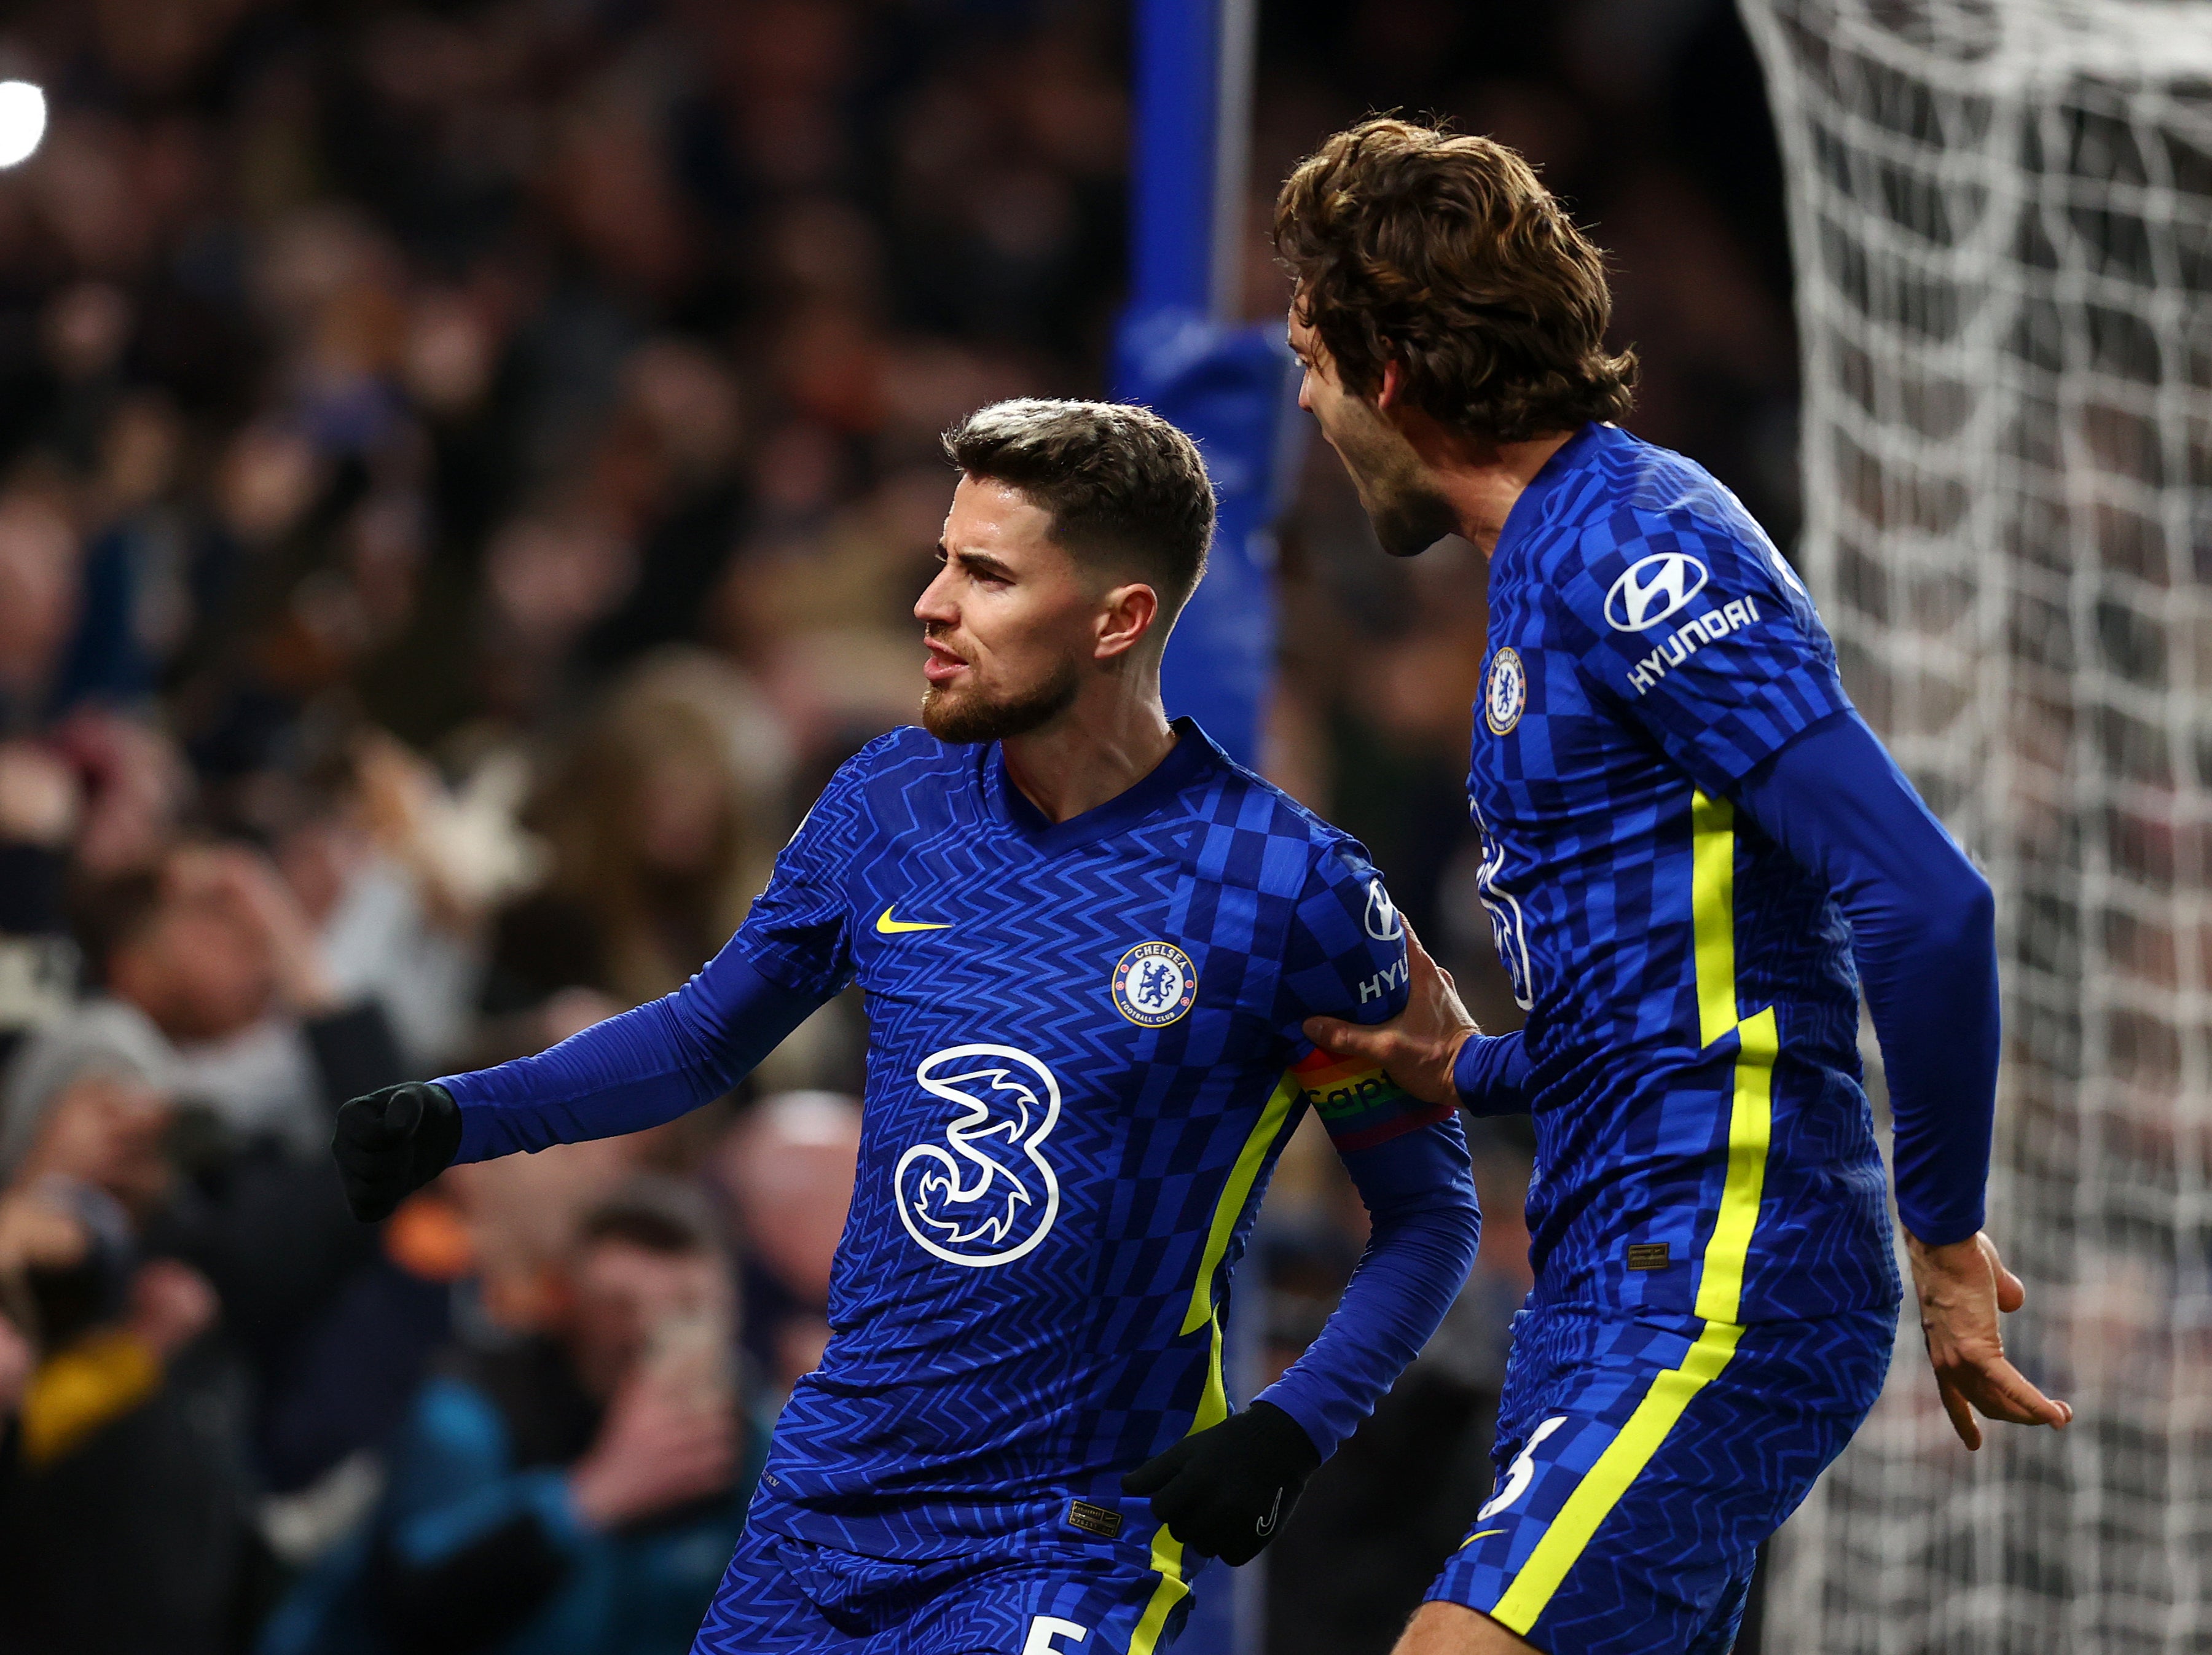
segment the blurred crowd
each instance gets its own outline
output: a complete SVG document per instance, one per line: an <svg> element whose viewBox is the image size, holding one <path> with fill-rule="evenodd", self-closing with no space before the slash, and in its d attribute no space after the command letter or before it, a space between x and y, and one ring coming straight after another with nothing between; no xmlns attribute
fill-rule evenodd
<svg viewBox="0 0 2212 1655"><path fill-rule="evenodd" d="M732 931L805 804L849 752L912 712L921 683L911 618L951 488L936 434L956 415L1004 394L1098 394L1118 296L1128 118L1125 8L1100 0L27 0L0 20L0 71L45 84L55 112L46 147L0 185L0 1649L27 1652L681 1652L729 1552L783 1391L820 1357L829 1268L854 1176L862 1053L858 1005L828 1006L734 1096L659 1131L453 1172L374 1231L351 1223L327 1158L331 1111L360 1091L520 1055L680 984ZM1620 264L1622 329L1647 364L1640 429L1708 459L1786 537L1795 387L1762 108L1734 19L1717 0L1595 0L1559 7L1268 1L1264 15L1253 222L1291 160L1369 106L1435 108L1526 149ZM1480 561L1463 545L1386 567L1326 451L1311 458L1283 543L1284 664L1264 762L1291 790L1363 835L1494 1028L1516 1016L1492 970L1458 785L1484 621ZM1526 1140L1507 1125L1476 1141L1487 1227L1479 1270L1439 1340L1315 1488L1273 1553L1274 1652L1381 1650L1489 1483L1486 1417L1525 1273ZM1359 1255L1364 1217L1322 1138L1287 1155L1258 1239L1256 1384L1304 1348ZM1271 325L1285 295L1255 229L1246 300Z"/></svg>

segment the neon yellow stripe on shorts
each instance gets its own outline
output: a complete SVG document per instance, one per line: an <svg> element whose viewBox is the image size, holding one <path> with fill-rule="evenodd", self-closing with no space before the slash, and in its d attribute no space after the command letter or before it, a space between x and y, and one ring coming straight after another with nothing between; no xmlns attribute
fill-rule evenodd
<svg viewBox="0 0 2212 1655"><path fill-rule="evenodd" d="M1527 1634L1601 1524L1648 1464L1693 1397L1725 1368L1744 1331L1735 1320L1747 1256L1758 1212L1771 1118L1771 1090L1776 1023L1771 1007L1742 1023L1743 1049L1737 1060L1731 1113L1729 1164L1719 1215L1705 1254L1703 1279L1696 1306L1705 1325L1682 1362L1656 1377L1632 1414L1567 1500L1491 1615L1517 1634Z"/></svg>
<svg viewBox="0 0 2212 1655"><path fill-rule="evenodd" d="M1182 1332L1188 1333L1203 1325L1209 1328L1208 1371L1189 1434L1209 1428L1229 1417L1224 1370L1224 1334L1214 1298L1215 1276L1260 1171L1281 1131L1299 1089L1287 1072L1265 1106L1233 1166L1215 1208ZM1162 1525L1155 1531L1149 1562L1160 1579L1133 1635L1128 1655L1153 1655L1169 1616L1192 1588L1182 1575L1183 1546Z"/></svg>

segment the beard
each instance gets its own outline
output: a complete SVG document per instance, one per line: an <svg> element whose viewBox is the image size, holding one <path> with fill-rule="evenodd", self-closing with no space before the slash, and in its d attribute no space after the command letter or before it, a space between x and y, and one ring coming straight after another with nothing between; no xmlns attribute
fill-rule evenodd
<svg viewBox="0 0 2212 1655"><path fill-rule="evenodd" d="M995 698L975 688L953 692L932 685L921 698L921 716L925 729L941 741L960 744L1001 741L1031 732L1055 718L1073 703L1080 689L1080 677L1074 664L1064 662L1043 683L1027 692Z"/></svg>
<svg viewBox="0 0 2212 1655"><path fill-rule="evenodd" d="M1348 427L1334 433L1334 440L1383 551L1399 558L1417 555L1457 529L1456 515L1450 503L1425 479L1420 464L1411 446L1377 416L1365 415L1349 421Z"/></svg>

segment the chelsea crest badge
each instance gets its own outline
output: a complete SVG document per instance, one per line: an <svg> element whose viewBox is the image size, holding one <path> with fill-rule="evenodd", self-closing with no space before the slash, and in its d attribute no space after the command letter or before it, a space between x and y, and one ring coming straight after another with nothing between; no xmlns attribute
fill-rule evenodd
<svg viewBox="0 0 2212 1655"><path fill-rule="evenodd" d="M1111 977L1111 994L1116 1007L1127 1020L1147 1028L1163 1027L1182 1018L1194 1002L1199 975L1188 956L1181 949L1165 942L1148 941L1131 948L1119 959Z"/></svg>
<svg viewBox="0 0 2212 1655"><path fill-rule="evenodd" d="M1515 727L1524 709L1527 692L1527 672L1523 663L1515 648L1501 647L1492 658L1485 690L1484 706L1485 721L1494 735L1504 736Z"/></svg>

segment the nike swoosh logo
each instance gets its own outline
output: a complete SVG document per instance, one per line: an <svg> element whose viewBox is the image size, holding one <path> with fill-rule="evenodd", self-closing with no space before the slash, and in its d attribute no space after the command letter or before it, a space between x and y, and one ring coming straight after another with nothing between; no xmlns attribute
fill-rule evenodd
<svg viewBox="0 0 2212 1655"><path fill-rule="evenodd" d="M1283 1490L1279 1486L1276 1491L1273 1504L1266 1517L1255 1520L1255 1535L1265 1537L1273 1531L1280 1511Z"/></svg>
<svg viewBox="0 0 2212 1655"><path fill-rule="evenodd" d="M875 928L878 933L888 935L951 928L949 922L940 923L901 921L892 918L895 904L887 906L877 921Z"/></svg>
<svg viewBox="0 0 2212 1655"><path fill-rule="evenodd" d="M1502 1528L1478 1531L1470 1535L1462 1543L1462 1549L1479 1539L1504 1534L1507 1531Z"/></svg>

